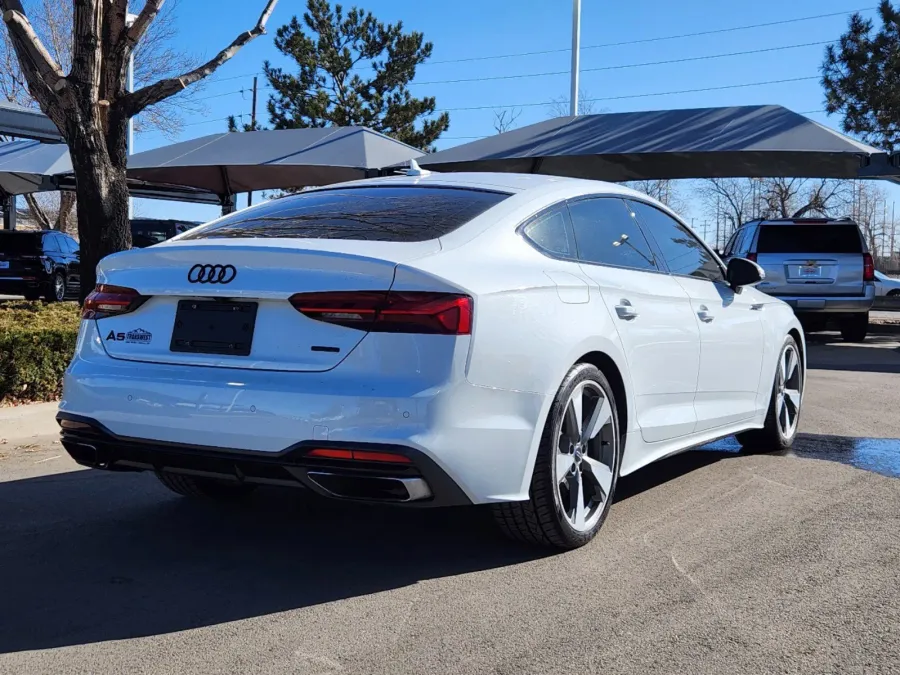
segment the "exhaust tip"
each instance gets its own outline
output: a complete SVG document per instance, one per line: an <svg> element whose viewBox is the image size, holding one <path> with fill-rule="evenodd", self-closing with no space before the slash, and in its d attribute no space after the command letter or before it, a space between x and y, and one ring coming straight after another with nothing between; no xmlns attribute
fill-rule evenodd
<svg viewBox="0 0 900 675"><path fill-rule="evenodd" d="M330 495L338 498L401 503L423 500L432 497L431 489L422 477L393 477L348 475L329 472L310 471L306 474L310 480Z"/></svg>

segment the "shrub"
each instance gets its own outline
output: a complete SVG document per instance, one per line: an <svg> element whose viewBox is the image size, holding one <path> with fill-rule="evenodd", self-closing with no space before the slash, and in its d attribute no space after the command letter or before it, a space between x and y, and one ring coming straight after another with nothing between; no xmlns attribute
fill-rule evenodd
<svg viewBox="0 0 900 675"><path fill-rule="evenodd" d="M62 303L46 304L41 302L13 301L0 304L0 402L17 402L54 400L60 396L64 372L73 355L80 319L80 313L77 303Z"/></svg>

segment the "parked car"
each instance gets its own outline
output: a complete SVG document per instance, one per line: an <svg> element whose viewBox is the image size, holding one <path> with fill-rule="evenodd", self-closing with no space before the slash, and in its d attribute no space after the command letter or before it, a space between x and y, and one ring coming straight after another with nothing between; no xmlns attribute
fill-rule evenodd
<svg viewBox="0 0 900 675"><path fill-rule="evenodd" d="M879 271L875 270L874 274L875 282L876 296L885 297L893 297L900 296L900 279L896 279L888 276Z"/></svg>
<svg viewBox="0 0 900 675"><path fill-rule="evenodd" d="M513 538L570 549L589 542L606 518L619 478L660 458L733 433L746 448L787 449L795 438L806 375L804 334L790 306L753 288L763 274L754 262L733 257L727 268L670 209L638 192L614 184L535 175L497 174L430 174L413 170L409 174L316 189L246 209L151 248L117 253L100 261L97 288L85 301L80 345L67 372L58 416L66 449L79 464L106 470L154 471L165 486L186 496L232 499L262 484L303 486L326 497L427 506L490 504L501 528Z"/></svg>
<svg viewBox="0 0 900 675"><path fill-rule="evenodd" d="M144 248L167 240L200 224L200 222L165 219L152 219L143 218L131 220L132 240L132 246L136 248Z"/></svg>
<svg viewBox="0 0 900 675"><path fill-rule="evenodd" d="M838 320L842 336L846 341L859 342L865 339L868 328L868 315L876 294L874 264L857 224L851 219L806 219L757 220L746 224L737 230L726 245L723 258L742 257L755 261L765 270L765 280L758 285L758 289L788 303L809 329L824 327L828 318Z"/></svg>
<svg viewBox="0 0 900 675"><path fill-rule="evenodd" d="M50 301L62 301L70 293L77 292L80 287L80 259L78 242L69 235L55 231L0 231L0 294L23 295L28 299L33 300L43 297Z"/></svg>

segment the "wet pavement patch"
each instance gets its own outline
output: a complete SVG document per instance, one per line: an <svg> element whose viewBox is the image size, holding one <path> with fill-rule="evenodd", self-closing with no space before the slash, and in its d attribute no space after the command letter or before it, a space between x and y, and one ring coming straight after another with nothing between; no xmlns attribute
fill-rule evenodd
<svg viewBox="0 0 900 675"><path fill-rule="evenodd" d="M900 478L900 439L884 438L864 438L800 433L795 440L792 449L784 455L833 461L887 476ZM699 450L705 451L739 453L741 448L734 437L730 437L702 446Z"/></svg>

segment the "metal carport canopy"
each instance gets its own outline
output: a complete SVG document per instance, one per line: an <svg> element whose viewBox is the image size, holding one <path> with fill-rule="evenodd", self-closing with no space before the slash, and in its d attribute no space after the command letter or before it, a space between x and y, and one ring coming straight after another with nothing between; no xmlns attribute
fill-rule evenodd
<svg viewBox="0 0 900 675"><path fill-rule="evenodd" d="M613 181L729 177L758 177L887 178L900 174L890 163L887 153L852 139L779 105L748 106L617 113L555 118L418 158L420 166L438 171L489 171L535 173Z"/></svg>
<svg viewBox="0 0 900 675"><path fill-rule="evenodd" d="M55 124L38 110L27 108L10 103L0 101L0 135L10 136L18 138L32 139L46 142L61 143L63 140Z"/></svg>
<svg viewBox="0 0 900 675"><path fill-rule="evenodd" d="M75 181L67 145L42 143L35 140L16 140L0 144L0 196L29 194L36 192L75 189ZM218 205L220 201L218 195L194 188L175 185L155 184L129 179L128 184L131 195L135 197L175 200Z"/></svg>
<svg viewBox="0 0 900 675"><path fill-rule="evenodd" d="M383 168L407 162L422 155L420 150L365 127L327 127L281 130L267 130L216 134L139 153L129 158L128 177L155 182L192 186L224 195L267 189L298 188L328 184L364 178Z"/></svg>

